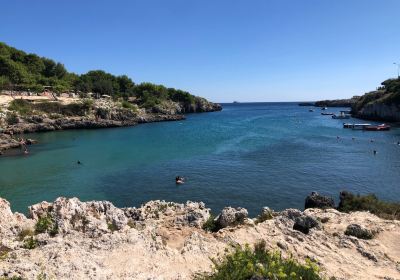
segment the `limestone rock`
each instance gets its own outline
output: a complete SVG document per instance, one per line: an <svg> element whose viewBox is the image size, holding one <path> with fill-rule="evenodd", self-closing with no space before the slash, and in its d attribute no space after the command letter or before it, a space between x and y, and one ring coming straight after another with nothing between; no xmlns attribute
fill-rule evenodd
<svg viewBox="0 0 400 280"><path fill-rule="evenodd" d="M363 227L357 224L351 224L347 226L345 233L347 235L354 236L360 239L371 239L374 237L374 233L370 230Z"/></svg>
<svg viewBox="0 0 400 280"><path fill-rule="evenodd" d="M305 209L310 208L319 208L323 209L328 208L334 208L335 206L333 198L321 195L320 194L316 192L312 192L311 195L307 196L305 202Z"/></svg>
<svg viewBox="0 0 400 280"><path fill-rule="evenodd" d="M248 216L248 212L245 208L237 207L239 208L225 207L221 212L221 213L216 219L217 224L221 227L219 228L224 228L230 226L234 226L239 224L243 224L245 220Z"/></svg>
<svg viewBox="0 0 400 280"><path fill-rule="evenodd" d="M304 216L297 217L293 226L293 229L301 232L305 234L308 234L310 230L310 229L315 228L320 229L321 227L320 222L315 218L311 216L306 215L302 215Z"/></svg>

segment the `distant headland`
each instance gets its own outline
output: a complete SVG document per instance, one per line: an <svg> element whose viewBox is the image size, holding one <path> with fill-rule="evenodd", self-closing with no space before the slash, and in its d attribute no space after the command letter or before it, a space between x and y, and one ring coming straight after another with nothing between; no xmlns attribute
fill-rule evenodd
<svg viewBox="0 0 400 280"><path fill-rule="evenodd" d="M325 100L314 102L305 102L299 103L299 106L333 107L351 107L351 113L354 117L371 120L391 122L400 122L400 78L396 79L390 79L386 80L374 91L368 92L361 96L354 96L348 99L329 100Z"/></svg>

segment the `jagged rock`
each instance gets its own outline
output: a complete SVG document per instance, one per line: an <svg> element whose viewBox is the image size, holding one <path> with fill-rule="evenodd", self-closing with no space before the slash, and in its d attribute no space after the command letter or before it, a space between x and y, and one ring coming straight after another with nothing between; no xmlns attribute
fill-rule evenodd
<svg viewBox="0 0 400 280"><path fill-rule="evenodd" d="M315 228L320 229L321 227L320 222L315 218L311 216L306 215L302 215L304 216L297 217L293 226L293 229L301 232L305 234L308 234L310 230L310 229Z"/></svg>
<svg viewBox="0 0 400 280"><path fill-rule="evenodd" d="M375 236L374 235L372 231L361 226L357 224L351 224L347 226L345 233L347 235L354 236L360 239L371 239Z"/></svg>
<svg viewBox="0 0 400 280"><path fill-rule="evenodd" d="M252 246L260 240L264 240L266 250L280 249L283 258L290 257L302 261L308 258L317 259L323 276L346 280L398 278L399 272L399 255L400 221L384 220L368 212L341 213L334 209L309 208L303 212L293 209L275 213L272 219L253 226L235 226L213 233L207 232L199 228L201 222L209 216L209 210L203 203L189 202L184 204L161 201L151 201L137 208L132 207L120 209L105 201L96 201L82 202L77 199L60 198L50 203L40 203L31 207L31 215L35 219L28 219L23 215L11 212L9 203L0 198L0 252L7 251L0 260L0 278L5 277L19 276L24 279L37 279L45 275L50 279L134 279L142 280L154 279L192 279L194 273L203 271L208 272L212 270L213 264L210 259L215 259L232 250L232 245ZM30 237L20 238L21 229L32 228L39 218L48 215L59 222L59 233L52 237L48 232L36 234L32 237L38 246L32 250L23 245ZM365 228L378 229L382 231L374 240L366 241L342 234L347 225L358 223ZM318 220L329 217L324 227L307 235L293 229L296 220L308 218ZM111 229L107 228L109 224L113 225Z"/></svg>
<svg viewBox="0 0 400 280"><path fill-rule="evenodd" d="M305 209L310 208L319 208L323 209L328 208L334 208L335 206L333 198L321 195L320 194L316 192L312 192L311 195L307 196L305 202Z"/></svg>
<svg viewBox="0 0 400 280"><path fill-rule="evenodd" d="M282 217L286 217L287 219L295 221L294 220L297 218L303 215L303 214L300 210L296 209L286 209L280 213Z"/></svg>
<svg viewBox="0 0 400 280"><path fill-rule="evenodd" d="M239 224L243 224L245 220L248 216L248 212L245 208L237 207L239 208L225 207L221 212L221 214L216 218L216 222L219 226L220 228L224 228L230 226L238 225Z"/></svg>

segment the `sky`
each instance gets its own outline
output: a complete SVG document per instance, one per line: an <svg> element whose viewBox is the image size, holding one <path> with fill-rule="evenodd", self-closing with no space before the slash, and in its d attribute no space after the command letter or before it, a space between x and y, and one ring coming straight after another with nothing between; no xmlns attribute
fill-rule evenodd
<svg viewBox="0 0 400 280"><path fill-rule="evenodd" d="M400 62L400 0L394 0L178 0L34 0L2 0L1 7L0 41L22 50L51 58L64 64L69 71L81 74L90 70L101 69L116 75L126 74L137 83L146 81L182 89L217 102L248 101L306 101L343 98L359 95L374 89L384 80L397 75L395 62Z"/></svg>

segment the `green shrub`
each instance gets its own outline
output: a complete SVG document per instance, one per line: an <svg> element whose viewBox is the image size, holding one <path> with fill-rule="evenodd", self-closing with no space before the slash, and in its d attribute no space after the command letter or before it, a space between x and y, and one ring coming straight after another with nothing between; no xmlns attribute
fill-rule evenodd
<svg viewBox="0 0 400 280"><path fill-rule="evenodd" d="M5 246L1 245L0 246L0 260L3 260L7 258L8 257L8 253L12 250L11 249Z"/></svg>
<svg viewBox="0 0 400 280"><path fill-rule="evenodd" d="M342 212L363 211L369 211L374 214L382 218L387 219L393 219L400 220L400 203L390 202L386 202L378 199L374 194L362 195L355 195L346 191L345 195L342 195L338 210Z"/></svg>
<svg viewBox="0 0 400 280"><path fill-rule="evenodd" d="M109 230L113 232L118 230L117 226L116 225L112 223L108 223L107 226Z"/></svg>
<svg viewBox="0 0 400 280"><path fill-rule="evenodd" d="M315 263L308 259L304 265L292 258L283 258L279 252L267 252L266 247L265 240L255 245L254 251L249 246L241 247L240 246L236 247L233 253L226 255L221 261L213 260L214 268L211 273L202 273L195 275L195 279L200 280L228 280L232 279L239 280L247 280L254 276L264 277L268 279L275 279L279 280L283 279L288 280L296 280L300 279L307 280L319 280L323 279L319 275L319 268Z"/></svg>
<svg viewBox="0 0 400 280"><path fill-rule="evenodd" d="M14 112L7 112L6 117L6 121L8 125L13 125L19 123L19 119L17 114Z"/></svg>
<svg viewBox="0 0 400 280"><path fill-rule="evenodd" d="M20 241L24 240L26 236L33 236L34 234L34 233L31 229L27 228L28 229L23 229L18 235Z"/></svg>
<svg viewBox="0 0 400 280"><path fill-rule="evenodd" d="M131 103L127 101L123 100L122 102L121 100L121 106L124 108L129 109L133 111L136 111L136 107Z"/></svg>
<svg viewBox="0 0 400 280"><path fill-rule="evenodd" d="M31 102L28 101L23 99L15 99L11 101L8 107L9 110L17 112L21 115L26 115L32 112L32 106Z"/></svg>
<svg viewBox="0 0 400 280"><path fill-rule="evenodd" d="M48 233L52 236L56 235L58 232L58 226L57 224L51 216L46 216L44 217L40 217L37 222L35 226L35 232L36 234L43 233L47 232Z"/></svg>
<svg viewBox="0 0 400 280"><path fill-rule="evenodd" d="M28 249L33 249L37 247L38 247L38 243L36 239L32 236L31 237L24 240L23 248Z"/></svg>
<svg viewBox="0 0 400 280"><path fill-rule="evenodd" d="M263 213L258 216L255 222L256 224L264 222L264 221L273 219L272 211L267 211Z"/></svg>
<svg viewBox="0 0 400 280"><path fill-rule="evenodd" d="M215 220L216 216L212 214L210 214L210 216L204 224L203 223L202 229L209 232L216 232L221 229L221 228Z"/></svg>

